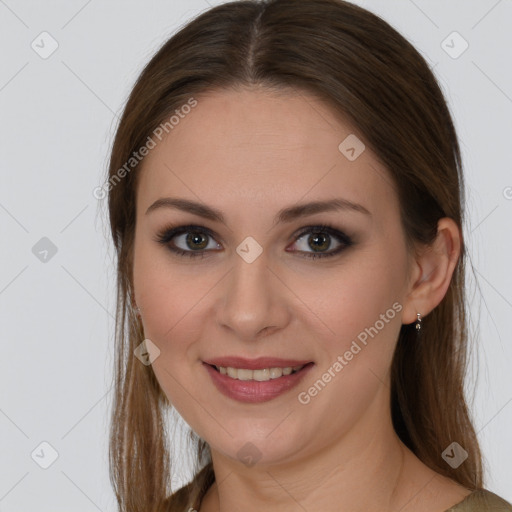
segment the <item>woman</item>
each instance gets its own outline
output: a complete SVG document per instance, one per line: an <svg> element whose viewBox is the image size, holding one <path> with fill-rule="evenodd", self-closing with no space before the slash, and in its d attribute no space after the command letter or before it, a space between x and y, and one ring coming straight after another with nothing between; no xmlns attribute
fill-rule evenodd
<svg viewBox="0 0 512 512"><path fill-rule="evenodd" d="M463 393L467 341L464 291L463 184L459 146L449 110L433 74L420 54L386 22L361 8L339 0L236 1L210 9L176 33L149 62L134 87L117 130L111 157L108 182L110 224L118 258L118 296L116 390L111 433L111 475L121 511L347 510L416 511L512 510L511 504L483 488L481 453ZM169 468L165 413L172 405L190 426L197 466L193 482L169 496L169 477L180 468Z"/></svg>

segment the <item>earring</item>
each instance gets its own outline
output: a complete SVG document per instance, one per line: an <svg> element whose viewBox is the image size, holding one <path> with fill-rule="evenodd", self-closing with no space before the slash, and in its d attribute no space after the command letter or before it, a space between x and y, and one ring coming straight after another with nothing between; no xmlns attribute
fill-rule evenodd
<svg viewBox="0 0 512 512"><path fill-rule="evenodd" d="M421 314L419 313L417 313L417 320L415 325L418 332L418 335L421 328Z"/></svg>

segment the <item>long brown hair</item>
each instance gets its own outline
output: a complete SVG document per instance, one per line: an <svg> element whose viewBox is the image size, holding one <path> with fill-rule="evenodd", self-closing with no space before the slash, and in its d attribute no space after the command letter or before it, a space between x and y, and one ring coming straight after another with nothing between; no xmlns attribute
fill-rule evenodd
<svg viewBox="0 0 512 512"><path fill-rule="evenodd" d="M143 327L130 306L133 295L132 266L138 164L128 169L125 163L143 146L154 131L179 108L206 92L224 88L256 85L278 90L313 93L359 130L365 142L387 168L398 191L404 232L410 251L419 244L430 244L436 236L438 219L449 216L458 224L462 236L464 192L460 149L449 109L431 69L415 48L380 17L343 0L248 0L231 2L212 8L191 21L168 40L142 71L127 102L113 143L107 184L110 226L117 257L117 293L115 393L111 421L110 446L111 478L121 511L181 511L197 502L215 479L207 444L191 434L197 454L196 474L191 483L171 495L169 485L171 474L165 416L169 405L150 366L141 364L132 353L144 338ZM465 399L464 384L467 361L467 326L464 272L466 249L462 240L462 251L445 298L422 322L422 339L416 340L414 325L402 325L391 369L391 409L394 427L401 440L429 467L471 489L482 489L482 466L481 453ZM456 470L443 460L443 451L456 440L470 455Z"/></svg>

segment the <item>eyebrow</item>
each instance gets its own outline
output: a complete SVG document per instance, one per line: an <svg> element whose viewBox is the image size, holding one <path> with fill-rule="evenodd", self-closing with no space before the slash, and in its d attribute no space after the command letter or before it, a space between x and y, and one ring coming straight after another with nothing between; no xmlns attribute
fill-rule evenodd
<svg viewBox="0 0 512 512"><path fill-rule="evenodd" d="M290 222L296 219L322 212L339 211L353 211L365 214L371 217L371 213L365 207L361 205L342 198L337 198L325 201L316 201L300 204L285 208L279 211L274 220L274 224ZM185 199L168 197L164 197L157 200L147 208L146 214L161 208L171 208L183 211L214 221L225 223L225 218L221 211L215 208L200 203Z"/></svg>

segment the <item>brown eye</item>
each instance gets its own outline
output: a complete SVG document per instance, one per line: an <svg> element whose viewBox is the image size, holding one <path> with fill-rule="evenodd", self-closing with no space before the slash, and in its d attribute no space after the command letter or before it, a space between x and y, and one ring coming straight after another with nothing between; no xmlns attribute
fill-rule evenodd
<svg viewBox="0 0 512 512"><path fill-rule="evenodd" d="M181 227L169 228L164 230L157 236L156 241L168 247L170 251L181 256L194 257L198 256L203 257L211 250L220 248L220 245L214 241L213 233L206 228L198 226L179 226ZM206 251L209 244L212 246Z"/></svg>
<svg viewBox="0 0 512 512"><path fill-rule="evenodd" d="M304 252L303 257L310 258L317 258L334 256L353 244L352 240L344 233L331 226L325 225L320 226L312 226L307 228L300 233L294 245L299 244L302 240L302 248L297 252ZM333 239L338 243L338 247L334 250L326 252L333 244ZM309 248L312 252L308 252Z"/></svg>
<svg viewBox="0 0 512 512"><path fill-rule="evenodd" d="M209 244L207 239L208 235L205 235L199 232L188 232L185 241L186 245L190 248L197 249L203 249Z"/></svg>

